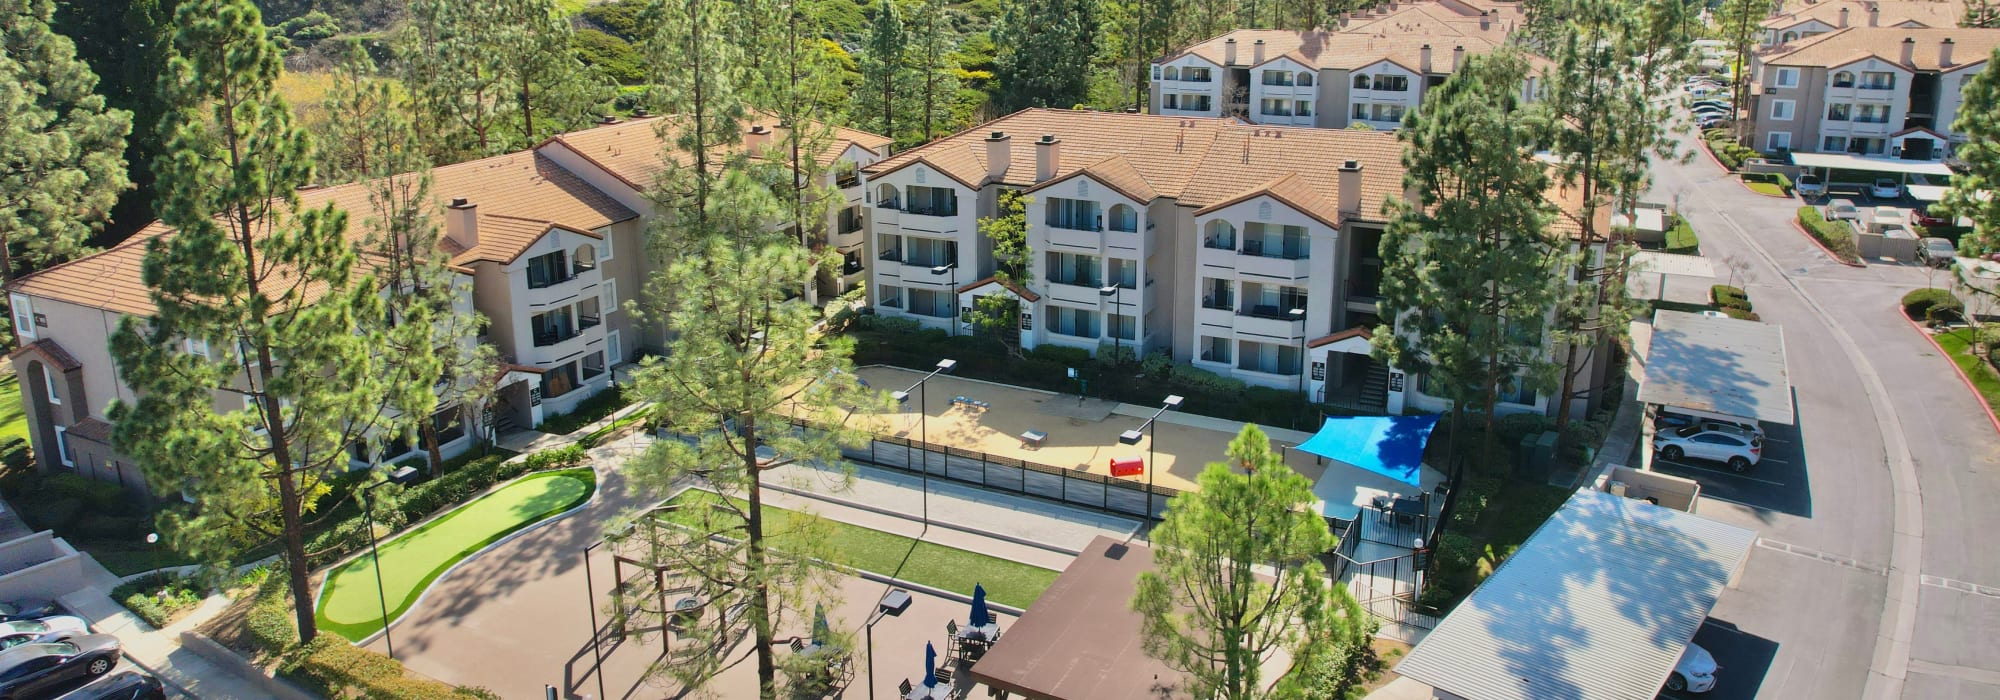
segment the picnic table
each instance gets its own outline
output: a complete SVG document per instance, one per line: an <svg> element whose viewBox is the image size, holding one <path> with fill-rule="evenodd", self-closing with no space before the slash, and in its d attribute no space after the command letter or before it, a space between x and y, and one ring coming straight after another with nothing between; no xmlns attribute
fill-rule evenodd
<svg viewBox="0 0 2000 700"><path fill-rule="evenodd" d="M949 700L951 696L951 685L941 682L930 688L922 685L914 685L909 692L903 696L905 700Z"/></svg>
<svg viewBox="0 0 2000 700"><path fill-rule="evenodd" d="M1040 448L1048 438L1048 434L1044 431L1034 429L1030 429L1022 433L1020 437L1024 447Z"/></svg>

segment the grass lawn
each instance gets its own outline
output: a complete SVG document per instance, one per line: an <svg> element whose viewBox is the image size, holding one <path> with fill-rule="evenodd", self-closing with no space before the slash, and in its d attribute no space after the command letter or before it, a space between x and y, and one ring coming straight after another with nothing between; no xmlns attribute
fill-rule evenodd
<svg viewBox="0 0 2000 700"><path fill-rule="evenodd" d="M1053 582L1060 572L927 542L919 543L908 537L828 520L831 539L828 545L837 564L885 575L894 574L899 579L970 596L975 584L983 585L992 601L1021 608L1029 607ZM764 510L773 530L786 530L788 519L800 516L797 512L766 506ZM709 492L690 489L672 500L678 504L699 504L719 497Z"/></svg>
<svg viewBox="0 0 2000 700"><path fill-rule="evenodd" d="M1674 224L1666 233L1664 252L1675 254L1699 255L1699 240L1691 226L1684 217L1675 217Z"/></svg>
<svg viewBox="0 0 2000 700"><path fill-rule="evenodd" d="M1972 352L1972 330L1968 328L1960 328L1933 336L1950 355L1950 359L1969 377L1989 409L2000 410L2000 378L1994 370Z"/></svg>
<svg viewBox="0 0 2000 700"><path fill-rule="evenodd" d="M582 468L526 476L457 510L380 545L383 581L391 619L404 613L436 577L463 558L506 535L585 502L594 490L594 471ZM328 575L316 614L322 628L358 642L381 628L381 600L377 598L375 560L366 553Z"/></svg>
<svg viewBox="0 0 2000 700"><path fill-rule="evenodd" d="M1779 197L1787 196L1784 190L1778 185L1774 183L1762 182L1745 182L1744 184L1753 191L1765 195Z"/></svg>
<svg viewBox="0 0 2000 700"><path fill-rule="evenodd" d="M28 424L25 417L18 386L18 377L10 372L0 378L0 442L12 437L18 437L26 441L28 433Z"/></svg>

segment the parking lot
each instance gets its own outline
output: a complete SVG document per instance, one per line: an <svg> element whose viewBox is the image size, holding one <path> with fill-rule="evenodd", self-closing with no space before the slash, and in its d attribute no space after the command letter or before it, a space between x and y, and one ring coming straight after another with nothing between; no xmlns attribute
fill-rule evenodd
<svg viewBox="0 0 2000 700"><path fill-rule="evenodd" d="M1757 697L1777 653L1778 643L1743 631L1727 621L1710 618L1695 634L1693 642L1710 652L1717 662L1716 685L1705 693L1677 693L1663 691L1659 697L1675 700L1750 700Z"/></svg>
<svg viewBox="0 0 2000 700"><path fill-rule="evenodd" d="M1775 511L1806 518L1812 517L1811 489L1800 429L1795 426L1764 423L1765 436L1762 455L1758 464L1743 474L1730 473L1724 464L1689 458L1674 462L1652 455L1653 470L1695 480L1701 484L1701 497L1731 502L1759 509Z"/></svg>

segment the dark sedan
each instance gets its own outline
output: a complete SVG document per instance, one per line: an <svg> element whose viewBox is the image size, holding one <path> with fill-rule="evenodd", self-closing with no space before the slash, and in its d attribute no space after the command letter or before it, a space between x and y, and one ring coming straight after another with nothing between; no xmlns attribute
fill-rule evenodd
<svg viewBox="0 0 2000 700"><path fill-rule="evenodd" d="M119 662L121 650L118 640L110 635L94 634L81 636L65 642L21 645L0 654L0 700L25 700L37 698L69 685L76 680L101 676L112 670Z"/></svg>
<svg viewBox="0 0 2000 700"><path fill-rule="evenodd" d="M160 679L129 668L97 680L59 697L59 700L163 700L167 697Z"/></svg>
<svg viewBox="0 0 2000 700"><path fill-rule="evenodd" d="M0 622L8 622L18 620L32 620L59 614L62 612L52 601L33 599L23 599L14 601L0 602Z"/></svg>

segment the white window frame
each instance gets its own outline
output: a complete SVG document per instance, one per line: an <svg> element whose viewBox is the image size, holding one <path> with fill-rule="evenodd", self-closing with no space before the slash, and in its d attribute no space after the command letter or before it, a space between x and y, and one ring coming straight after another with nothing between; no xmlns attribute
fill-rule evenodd
<svg viewBox="0 0 2000 700"><path fill-rule="evenodd" d="M33 306L31 298L20 294L14 294L9 297L14 320L15 332L18 338L29 339L35 339L39 337L35 331Z"/></svg>
<svg viewBox="0 0 2000 700"><path fill-rule="evenodd" d="M603 290L600 301L601 305L600 315L607 315L612 312L618 310L620 301L618 295L617 280L614 278L603 280Z"/></svg>
<svg viewBox="0 0 2000 700"><path fill-rule="evenodd" d="M45 389L48 403L53 406L58 406L62 405L57 388L55 377L55 373L49 366L44 364L42 373L45 384Z"/></svg>
<svg viewBox="0 0 2000 700"><path fill-rule="evenodd" d="M1783 88L1794 88L1798 86L1799 73L1799 69L1795 68L1784 68L1782 67L1777 69L1774 83L1776 87Z"/></svg>
<svg viewBox="0 0 2000 700"><path fill-rule="evenodd" d="M1791 149L1791 139L1792 133L1788 131L1776 131L1767 133L1766 151L1774 151L1782 149L1788 150ZM1780 137L1784 137L1782 139L1784 143L1780 145L1776 143Z"/></svg>
<svg viewBox="0 0 2000 700"><path fill-rule="evenodd" d="M614 330L606 334L607 341L605 353L605 364L607 372L612 368L623 363L623 354L620 331Z"/></svg>
<svg viewBox="0 0 2000 700"><path fill-rule="evenodd" d="M599 231L602 237L602 250L597 259L598 265L610 261L615 257L614 232L607 230Z"/></svg>
<svg viewBox="0 0 2000 700"><path fill-rule="evenodd" d="M56 445L55 446L59 461L63 466L70 467L75 466L67 448L67 428L58 424L54 429Z"/></svg>
<svg viewBox="0 0 2000 700"><path fill-rule="evenodd" d="M205 360L210 359L209 346L206 340L189 338L184 341L184 345L185 349L188 354L198 356Z"/></svg>
<svg viewBox="0 0 2000 700"><path fill-rule="evenodd" d="M1796 115L1796 102L1792 100L1772 100L1769 118L1774 121L1792 121Z"/></svg>

